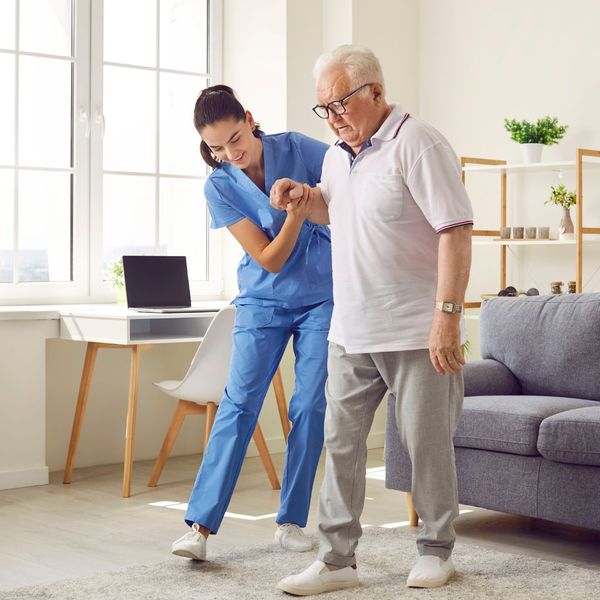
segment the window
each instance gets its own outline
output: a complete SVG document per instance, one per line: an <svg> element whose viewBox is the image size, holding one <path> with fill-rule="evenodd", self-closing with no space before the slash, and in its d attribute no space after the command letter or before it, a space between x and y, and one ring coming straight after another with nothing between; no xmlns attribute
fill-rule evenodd
<svg viewBox="0 0 600 600"><path fill-rule="evenodd" d="M109 300L115 295L103 277L104 270L124 253L185 254L188 258L188 267L193 293L217 294L221 289L219 239L209 228L202 186L208 173L198 153L199 138L192 125L192 105L201 90L219 78L220 50L220 0L0 0L0 295L3 300L46 301L86 299Z"/></svg>

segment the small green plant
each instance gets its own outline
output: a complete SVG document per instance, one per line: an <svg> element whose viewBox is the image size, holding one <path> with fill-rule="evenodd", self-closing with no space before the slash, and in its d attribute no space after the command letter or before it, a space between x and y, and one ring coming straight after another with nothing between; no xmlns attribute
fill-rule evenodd
<svg viewBox="0 0 600 600"><path fill-rule="evenodd" d="M545 204L551 204L563 207L564 208L569 209L576 204L576 193L568 190L563 184L556 186L551 186L551 195L545 202Z"/></svg>
<svg viewBox="0 0 600 600"><path fill-rule="evenodd" d="M461 345L461 349L463 353L463 356L470 354L471 350L471 345L469 339L465 340L464 344Z"/></svg>
<svg viewBox="0 0 600 600"><path fill-rule="evenodd" d="M113 263L106 271L106 277L111 284L114 289L119 290L124 289L125 282L124 281L124 276L123 263L122 258Z"/></svg>
<svg viewBox="0 0 600 600"><path fill-rule="evenodd" d="M511 139L521 144L530 143L537 143L547 145L557 144L559 140L563 138L568 128L568 125L559 125L557 117L546 116L541 118L535 123L525 120L520 121L513 119L504 118L504 127L511 135Z"/></svg>

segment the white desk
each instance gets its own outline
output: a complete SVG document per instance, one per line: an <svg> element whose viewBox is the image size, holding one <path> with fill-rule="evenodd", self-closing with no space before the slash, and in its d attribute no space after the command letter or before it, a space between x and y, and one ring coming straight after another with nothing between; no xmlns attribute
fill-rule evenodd
<svg viewBox="0 0 600 600"><path fill-rule="evenodd" d="M138 381L141 352L150 349L153 344L188 342L200 342L217 311L228 303L218 301L199 305L211 309L207 312L187 313L141 313L118 306L94 305L66 308L60 311L60 338L87 342L86 352L73 422L72 430L62 483L71 483L73 466L97 355L98 349L131 349L131 359L125 439L124 474L122 489L123 498L131 495L131 477L133 461L133 452L137 411Z"/></svg>

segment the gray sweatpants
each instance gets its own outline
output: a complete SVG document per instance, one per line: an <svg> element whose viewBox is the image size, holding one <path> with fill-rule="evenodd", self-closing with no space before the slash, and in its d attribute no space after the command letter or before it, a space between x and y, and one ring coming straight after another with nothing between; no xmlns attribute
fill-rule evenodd
<svg viewBox="0 0 600 600"><path fill-rule="evenodd" d="M342 346L330 342L328 359L327 404L325 420L325 445L327 449L325 476L319 499L320 560L333 565L346 566L355 564L355 549L362 532L360 520L365 498L367 448L366 440L377 408L388 389L396 394L396 418L403 446L408 450L412 463L412 491L415 508L424 524L417 537L419 555L435 555L445 559L451 555L455 538L452 522L458 514L458 500L454 452L452 440L462 408L464 392L462 375L438 375L431 364L428 350L354 354L347 354Z"/></svg>

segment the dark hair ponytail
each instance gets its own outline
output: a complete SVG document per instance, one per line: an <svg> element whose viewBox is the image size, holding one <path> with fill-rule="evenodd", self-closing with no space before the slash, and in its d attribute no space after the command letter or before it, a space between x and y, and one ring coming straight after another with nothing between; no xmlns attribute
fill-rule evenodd
<svg viewBox="0 0 600 600"><path fill-rule="evenodd" d="M207 126L224 119L234 118L237 121L246 121L246 113L243 107L237 98L233 89L225 85L215 85L206 88L202 91L196 102L194 110L194 125L199 134ZM200 152L203 159L208 165L215 169L219 167L221 163L217 160L207 144L202 140L200 146ZM263 134L258 123L252 133L257 137Z"/></svg>

